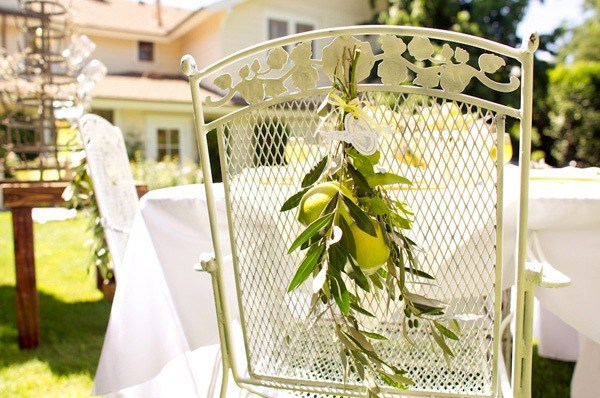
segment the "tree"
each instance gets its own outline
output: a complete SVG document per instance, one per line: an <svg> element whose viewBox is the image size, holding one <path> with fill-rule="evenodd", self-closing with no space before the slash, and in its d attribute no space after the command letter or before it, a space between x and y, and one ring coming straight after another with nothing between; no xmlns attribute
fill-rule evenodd
<svg viewBox="0 0 600 398"><path fill-rule="evenodd" d="M575 160L579 166L600 166L600 46L600 0L586 0L585 8L592 13L585 22L571 32L571 37L559 50L559 59L561 63L549 72L548 115L551 122L543 134L553 141L549 153L561 167Z"/></svg>
<svg viewBox="0 0 600 398"><path fill-rule="evenodd" d="M560 65L550 72L549 102L551 109L550 115L551 127L547 130L547 134L556 140L552 153L562 166L575 159L580 166L600 166L600 62L583 62L570 65Z"/></svg>
<svg viewBox="0 0 600 398"><path fill-rule="evenodd" d="M375 15L372 22L390 25L400 25L423 26L434 28L458 31L484 37L513 47L520 44L520 40L516 35L516 27L523 17L529 0L480 0L476 1L470 0L389 0L389 6Z"/></svg>
<svg viewBox="0 0 600 398"><path fill-rule="evenodd" d="M600 46L597 44L600 43L600 0L586 0L583 8L593 13L589 18L585 20L583 24L573 29L571 39L560 49L559 54L560 59L564 62L600 61Z"/></svg>
<svg viewBox="0 0 600 398"><path fill-rule="evenodd" d="M399 25L422 26L457 31L483 37L514 47L519 47L523 39L516 36L517 26L524 16L529 0L389 0L388 6L383 10L376 13L371 22L390 25ZM533 114L534 140L534 149L539 149L548 154L554 142L553 138L541 135L548 127L550 122L548 115L549 110L546 102L548 82L547 71L554 65L536 58L534 66L534 110ZM565 32L562 27L551 33L540 37L540 49L555 55L554 42ZM506 93L493 92L492 96L486 91L487 98L492 101L518 106L520 100L517 93ZM478 87L470 87L464 92L477 95ZM556 162L550 157L546 160L551 164ZM471 54L472 59L480 54Z"/></svg>

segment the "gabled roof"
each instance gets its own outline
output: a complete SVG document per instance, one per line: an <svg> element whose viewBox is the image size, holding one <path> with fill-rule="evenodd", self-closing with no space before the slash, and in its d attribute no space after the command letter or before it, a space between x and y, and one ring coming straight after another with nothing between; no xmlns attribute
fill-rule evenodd
<svg viewBox="0 0 600 398"><path fill-rule="evenodd" d="M191 112L191 93L189 84L186 80L176 79L153 78L142 76L130 76L108 75L97 83L91 93L93 106L100 108L116 108L114 107L160 111L183 112L187 113ZM230 101L227 105L217 109L208 107L204 109L206 115L216 116L226 111L225 107L235 105ZM222 99L221 95L201 87L200 94L203 100L209 96L214 100Z"/></svg>
<svg viewBox="0 0 600 398"><path fill-rule="evenodd" d="M75 22L83 28L95 28L104 30L162 36L171 32L184 21L197 11L161 6L160 14L162 23L159 27L158 18L158 10L156 4L147 4L125 0L73 0L72 7Z"/></svg>
<svg viewBox="0 0 600 398"><path fill-rule="evenodd" d="M134 76L108 75L97 83L91 93L93 98L138 100L145 101L168 102L180 102L191 103L191 97L189 84L186 80L178 79L165 79ZM201 94L203 98L210 95L214 98L215 94L207 90L201 89Z"/></svg>
<svg viewBox="0 0 600 398"><path fill-rule="evenodd" d="M160 26L158 8L156 4L147 4L142 1L120 0L72 0L72 8L76 22L84 32L92 31L97 34L104 35L134 35L151 38L156 41L167 41L181 35L201 22L215 11L238 3L244 0L195 0L198 8L195 10L191 10L165 6L160 6Z"/></svg>

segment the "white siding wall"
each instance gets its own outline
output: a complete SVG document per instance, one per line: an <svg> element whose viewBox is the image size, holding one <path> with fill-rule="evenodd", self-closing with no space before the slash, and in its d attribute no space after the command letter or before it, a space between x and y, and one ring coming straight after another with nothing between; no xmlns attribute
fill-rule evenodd
<svg viewBox="0 0 600 398"><path fill-rule="evenodd" d="M267 17L272 16L286 16L302 21L313 22L317 29L362 23L371 18L372 12L366 0L305 0L301 1L293 0L256 0L244 2L235 6L223 26L223 54L228 55L236 51L251 45L256 44L267 39Z"/></svg>
<svg viewBox="0 0 600 398"><path fill-rule="evenodd" d="M159 128L174 128L179 130L181 134L180 146L181 148L181 157L186 159L198 161L197 148L193 125L193 118L191 113L174 113L133 109L119 109L115 111L114 119L114 124L119 126L122 131L128 147L136 146L142 143L142 154L148 158L155 158L157 149L156 145L156 130Z"/></svg>
<svg viewBox="0 0 600 398"><path fill-rule="evenodd" d="M143 152L145 148L145 111L126 109L116 109L114 115L114 124L120 127L128 147L137 146L141 143Z"/></svg>
<svg viewBox="0 0 600 398"><path fill-rule="evenodd" d="M189 54L193 55L200 68L207 66L215 62L223 56L222 50L223 26L224 20L227 15L227 11L221 11L212 15L181 38L181 48L182 54Z"/></svg>
<svg viewBox="0 0 600 398"><path fill-rule="evenodd" d="M373 12L366 0L305 0L301 1L293 0L251 0L235 5L223 21L222 36L223 56L229 55L244 48L268 40L268 19L271 18L288 20L294 22L309 23L316 29L344 26L363 23L372 17ZM238 70L247 61L237 63L230 66L224 71L232 75L234 82L238 80ZM321 49L317 46L315 56L319 57ZM265 62L264 56L260 61ZM217 77L213 75L209 80Z"/></svg>
<svg viewBox="0 0 600 398"><path fill-rule="evenodd" d="M154 62L142 62L138 61L138 52L137 41L133 40L117 39L90 35L90 39L96 43L96 49L92 56L100 60L107 66L109 74L115 74L134 71L145 73L176 74L180 74L179 63L182 54L181 47L179 42L173 42L166 44L154 43Z"/></svg>

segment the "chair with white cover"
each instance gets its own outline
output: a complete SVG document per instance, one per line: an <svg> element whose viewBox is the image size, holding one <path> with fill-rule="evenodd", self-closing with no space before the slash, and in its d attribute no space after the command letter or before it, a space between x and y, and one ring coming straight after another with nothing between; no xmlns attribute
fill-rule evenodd
<svg viewBox="0 0 600 398"><path fill-rule="evenodd" d="M242 388L261 396L327 396L530 397L533 291L536 286L559 287L565 279L551 280L549 266L528 263L526 239L528 178L532 106L533 54L539 42L534 33L517 49L470 35L417 27L357 26L308 32L262 43L200 68L189 54L182 59L182 70L189 77L215 252L201 258L202 269L212 276L219 322L224 375L221 396L226 397L229 376ZM520 130L520 177L515 183L520 191L517 264L503 264L503 150L508 121ZM227 205L233 265L229 267L219 239L206 136L216 130ZM514 283L517 292L512 364L505 367L501 345L507 322L502 320L502 291ZM334 181L328 199L301 225L296 215L312 188L326 181ZM499 93L515 93L521 104L516 107L491 100ZM201 101L200 85L220 88L223 97ZM205 109L223 109L216 120L204 121ZM248 105L231 108L230 99L240 96ZM234 289L224 282L234 279Z"/></svg>
<svg viewBox="0 0 600 398"><path fill-rule="evenodd" d="M93 114L85 114L78 121L78 127L86 154L86 162L92 181L94 192L114 270L116 275L123 258L130 230L138 206L138 197L127 154L124 140L121 130L100 116Z"/></svg>

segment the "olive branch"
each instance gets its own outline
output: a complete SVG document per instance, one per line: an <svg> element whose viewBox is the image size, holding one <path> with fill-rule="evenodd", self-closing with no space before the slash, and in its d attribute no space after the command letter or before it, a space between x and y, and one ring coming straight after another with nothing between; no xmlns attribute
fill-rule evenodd
<svg viewBox="0 0 600 398"><path fill-rule="evenodd" d="M281 208L282 212L298 208L312 189L326 182L335 191L318 216L307 225L290 246L288 254L300 249L307 251L286 291L291 292L312 276L313 293L309 315L315 322L327 314L334 324L336 337L341 345L340 355L345 381L353 372L364 384L367 397L379 397L381 382L395 388L406 389L413 384L406 371L386 361L378 353L373 342L389 340L385 336L366 327L363 320L378 318L361 304L361 294L383 291L389 301L400 301L404 302L403 336L412 343L409 333L410 329L425 327L434 343L440 348L448 363L453 354L446 340L459 340L460 330L457 320L442 320L447 304L410 291L407 281L434 281L433 277L419 268L415 254L420 248L403 232L411 228L415 216L407 203L391 198L385 188L391 185L411 185L411 180L394 173L377 171L380 155L379 151L367 156L360 153L349 143L332 140L329 155L321 159L303 178L300 191L288 198ZM347 104L357 103L358 94L355 73L361 50L347 48L340 66L336 70L331 95L335 95ZM358 230L382 241L389 250L389 256L378 268L364 269L359 262L358 253L365 249L354 237ZM327 108L332 106L328 95L319 108L319 115L326 117L334 117L337 130L344 130L344 118L349 112L337 103L328 113Z"/></svg>

